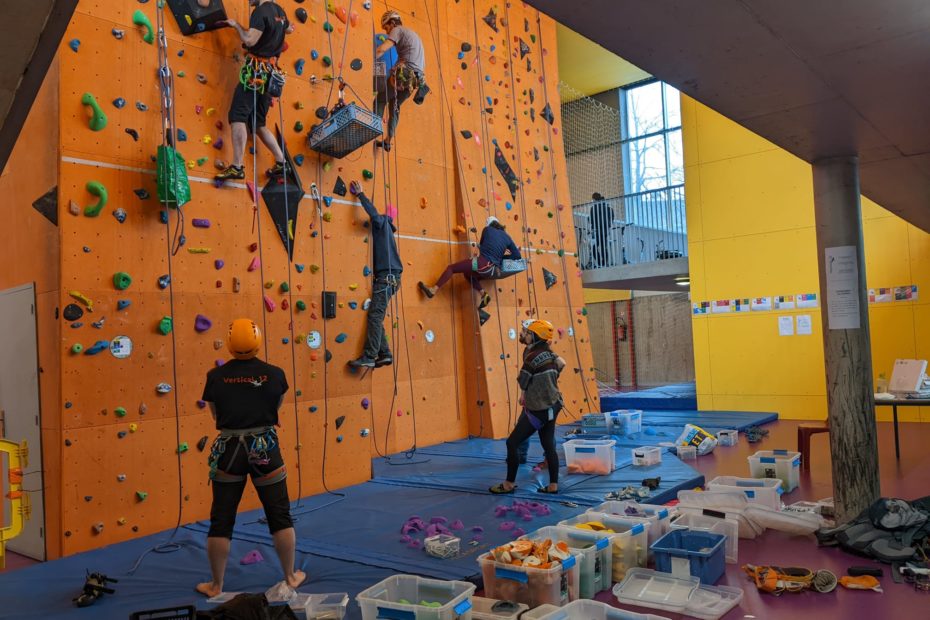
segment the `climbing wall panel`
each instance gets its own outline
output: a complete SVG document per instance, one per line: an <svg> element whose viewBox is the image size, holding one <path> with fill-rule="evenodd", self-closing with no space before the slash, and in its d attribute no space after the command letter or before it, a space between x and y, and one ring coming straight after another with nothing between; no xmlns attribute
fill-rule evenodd
<svg viewBox="0 0 930 620"><path fill-rule="evenodd" d="M206 458L197 441L214 433L210 412L199 403L205 372L226 355L221 342L231 319L250 315L263 327L266 359L284 369L291 387L281 411L281 440L292 498L356 483L370 476L370 457L476 434L505 436L517 414L520 321L535 315L550 319L560 329L555 348L569 363L562 384L572 415L597 405L583 402L591 358L581 308L580 275L574 262L574 240L558 233L574 230L558 196L567 196L560 136L539 114L556 83L553 27L546 19L536 41L524 27L537 30L537 12L523 6L497 7L497 33L483 20L494 4L474 1L406 0L390 4L423 39L431 93L422 106L406 102L391 153L367 145L341 160L320 157L305 146L317 109L337 102L332 75L345 78L347 99L368 107L373 85L372 38L385 3L375 1L369 12L355 1L356 26L341 22L320 2L279 1L296 25L280 64L289 73L284 98L269 111L268 126L281 129L305 191L295 217L292 262L261 198L256 207L244 181L214 188L212 176L232 155L226 113L238 73L239 41L230 29L184 37L166 14L168 57L173 73L178 147L187 164L193 200L183 208L185 244L178 245L180 213L170 209L168 228L156 196L153 155L161 141L156 49L131 22L137 10L155 24L156 3L82 0L61 46L59 83L61 243L61 307L77 303L85 315L61 323L62 552L68 554L206 517L209 509ZM386 321L396 365L365 375L347 372L346 363L361 353L365 331L364 304L371 286L367 216L351 197L334 195L337 180L360 180L379 210L390 204L397 211L398 243L405 267L400 291ZM490 322L478 329L471 289L458 278L432 301L417 292L417 280L433 281L448 263L468 256L489 214L498 216L531 260L531 272L486 285L495 295ZM272 159L262 145L245 160L248 181L262 187ZM133 341L129 357L84 351L120 335ZM89 93L107 118L106 128L93 132L82 95ZM96 217L85 217L83 209L99 200L86 189L91 181L106 187L108 200ZM515 197L495 163L496 145L519 183ZM321 292L336 292L336 318L322 319ZM246 2L226 2L231 17L246 23ZM120 271L132 277L131 285L118 291L113 277ZM559 276L556 285L545 291L542 267ZM173 317L172 335L159 332L163 317ZM249 490L241 508L257 507L256 496ZM293 18L299 6L310 14L305 25ZM173 248L170 289L167 285L169 247ZM326 200L312 198L311 183ZM531 50L522 52L516 33Z"/></svg>

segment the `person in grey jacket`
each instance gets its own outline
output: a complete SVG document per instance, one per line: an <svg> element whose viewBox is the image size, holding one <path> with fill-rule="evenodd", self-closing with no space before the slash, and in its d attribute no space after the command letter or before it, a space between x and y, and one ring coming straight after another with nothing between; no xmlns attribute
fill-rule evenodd
<svg viewBox="0 0 930 620"><path fill-rule="evenodd" d="M551 350L549 343L554 335L554 327L549 321L537 319L525 322L520 337L521 342L526 345L523 356L523 364L517 380L521 389L520 401L524 408L521 416L506 442L507 450L507 476L505 481L490 488L490 492L496 494L512 493L516 487L515 483L519 462L519 448L534 432L538 434L544 450L549 477L549 484L537 490L543 493L558 493L558 474L559 462L555 444L556 419L562 407L562 396L558 386L558 378L566 362Z"/></svg>
<svg viewBox="0 0 930 620"><path fill-rule="evenodd" d="M351 181L350 192L357 197L370 218L373 280L371 301L367 315L367 332L365 348L362 356L348 363L355 368L375 368L393 364L393 359L383 324L390 298L398 291L403 267L394 237L396 230L391 215L378 213L370 199L365 195L361 186L357 181Z"/></svg>

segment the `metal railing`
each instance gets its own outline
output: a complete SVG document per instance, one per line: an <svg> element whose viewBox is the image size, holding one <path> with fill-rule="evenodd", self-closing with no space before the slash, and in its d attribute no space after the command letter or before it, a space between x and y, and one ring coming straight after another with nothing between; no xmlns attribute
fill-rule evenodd
<svg viewBox="0 0 930 620"><path fill-rule="evenodd" d="M687 256L687 228L685 214L684 185L678 185L660 189L581 204L573 207L573 216L581 268L585 270L631 264L638 264Z"/></svg>

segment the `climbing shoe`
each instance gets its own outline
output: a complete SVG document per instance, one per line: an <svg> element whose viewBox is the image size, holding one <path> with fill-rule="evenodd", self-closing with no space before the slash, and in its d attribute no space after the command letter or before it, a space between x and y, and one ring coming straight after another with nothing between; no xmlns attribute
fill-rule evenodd
<svg viewBox="0 0 930 620"><path fill-rule="evenodd" d="M386 354L388 355L380 356L375 360L374 367L378 368L391 365L393 362L393 358L391 354Z"/></svg>
<svg viewBox="0 0 930 620"><path fill-rule="evenodd" d="M375 143L377 147L383 148L386 152L390 152L391 148L391 143L388 141L383 141L379 140L375 142Z"/></svg>
<svg viewBox="0 0 930 620"><path fill-rule="evenodd" d="M430 91L430 89L426 83L421 83L413 99L414 103L418 105L422 104L426 96Z"/></svg>
<svg viewBox="0 0 930 620"><path fill-rule="evenodd" d="M434 293L432 291L424 282L420 281L418 285L419 290L428 298L431 299L434 297Z"/></svg>
<svg viewBox="0 0 930 620"><path fill-rule="evenodd" d="M266 171L266 175L269 177L278 177L284 175L287 167L285 162L276 162L274 166Z"/></svg>
<svg viewBox="0 0 930 620"><path fill-rule="evenodd" d="M359 358L348 362L349 366L356 368L376 368L376 362L374 359L363 356Z"/></svg>
<svg viewBox="0 0 930 620"><path fill-rule="evenodd" d="M235 180L241 180L245 179L245 172L244 167L240 166L230 165L225 169L213 178L218 181Z"/></svg>
<svg viewBox="0 0 930 620"><path fill-rule="evenodd" d="M489 293L485 292L482 295L480 304L479 305L479 309L482 309L486 307L491 303L492 299Z"/></svg>

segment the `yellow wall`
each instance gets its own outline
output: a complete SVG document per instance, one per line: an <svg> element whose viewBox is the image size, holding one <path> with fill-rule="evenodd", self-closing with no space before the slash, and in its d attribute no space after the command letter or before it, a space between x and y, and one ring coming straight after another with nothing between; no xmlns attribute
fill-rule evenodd
<svg viewBox="0 0 930 620"><path fill-rule="evenodd" d="M619 301L624 301L632 298L631 291L627 290L597 289L587 287L583 289L584 293L584 300L586 304Z"/></svg>
<svg viewBox="0 0 930 620"><path fill-rule="evenodd" d="M682 96L682 113L692 302L809 293L819 293L811 166L778 147L686 96ZM820 310L814 309L692 316L698 404L701 409L776 411L784 418L825 419L826 406ZM868 287L918 286L919 300L870 305L874 373L890 373L895 358L930 358L930 236L863 197L862 203ZM811 336L778 336L778 316L810 314L814 328ZM930 408L910 408L900 411L901 419L930 421ZM879 420L890 419L890 408L879 408Z"/></svg>
<svg viewBox="0 0 930 620"><path fill-rule="evenodd" d="M561 24L556 24L559 74L560 79L575 89L589 96L649 78L650 74L623 59L582 35Z"/></svg>

